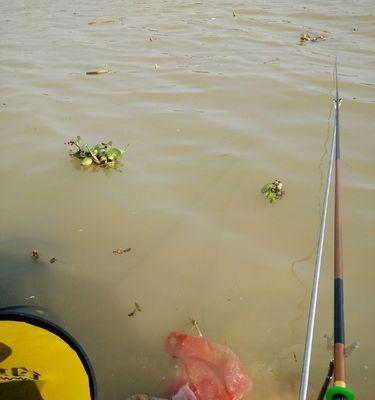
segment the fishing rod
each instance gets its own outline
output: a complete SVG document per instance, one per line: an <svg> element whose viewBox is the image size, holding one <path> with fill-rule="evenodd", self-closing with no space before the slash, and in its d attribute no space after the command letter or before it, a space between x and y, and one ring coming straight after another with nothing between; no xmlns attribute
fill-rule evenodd
<svg viewBox="0 0 375 400"><path fill-rule="evenodd" d="M334 361L334 382L332 387L327 391L326 396L327 400L354 400L354 394L351 389L346 387L345 363L345 345L344 302L343 279L343 255L342 232L342 213L341 190L341 166L339 116L339 110L342 99L339 96L337 66L337 59L335 65L335 82L336 90L334 102L335 106L335 121L334 125L335 149L335 204L334 227Z"/></svg>
<svg viewBox="0 0 375 400"><path fill-rule="evenodd" d="M336 88L334 101L335 107L335 115L329 163L327 174L321 220L320 232L315 261L314 276L310 304L302 372L299 396L299 400L306 400L307 395L313 336L320 273L326 221L329 195L333 166L335 163L335 218L334 241L334 357L333 364L330 362L330 367L327 377L320 394L319 399L323 396L328 387L331 377L330 371L333 366L334 378L334 384L326 393L327 400L354 400L354 395L352 391L346 387L345 372L345 351L344 328L344 297L343 293L342 228L341 197L341 169L340 162L341 156L340 151L339 108L342 100L339 96L338 85L337 62L336 59L334 74L335 72L335 88Z"/></svg>
<svg viewBox="0 0 375 400"><path fill-rule="evenodd" d="M309 312L307 327L301 379L299 395L299 400L306 400L307 396L312 347L314 326L315 320L318 291L323 249L327 213L331 181L335 155L335 147L337 130L334 127L329 161L326 178L326 183L325 187L321 218L319 237L316 253L314 268L314 275L310 301Z"/></svg>

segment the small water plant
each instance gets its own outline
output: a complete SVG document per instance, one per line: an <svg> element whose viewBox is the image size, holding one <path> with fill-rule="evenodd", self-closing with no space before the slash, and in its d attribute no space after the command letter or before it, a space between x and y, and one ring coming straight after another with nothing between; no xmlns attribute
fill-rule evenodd
<svg viewBox="0 0 375 400"><path fill-rule="evenodd" d="M273 203L277 200L281 199L284 195L285 193L283 189L283 185L281 181L277 179L274 179L274 181L263 186L260 192L264 195L265 199L271 203Z"/></svg>
<svg viewBox="0 0 375 400"><path fill-rule="evenodd" d="M138 313L136 312L141 312L141 308L139 304L136 302L134 303L134 307L133 311L128 314L128 317L132 317L136 315Z"/></svg>
<svg viewBox="0 0 375 400"><path fill-rule="evenodd" d="M82 144L81 138L82 137L78 136L74 139L68 141L64 143L69 146L69 154L74 157L80 160L82 166L90 166L91 164L95 164L101 167L110 168L115 168L119 158L124 154L128 146L122 149L113 146L111 141L107 142L108 143L103 142L99 143L94 146L89 146L86 144Z"/></svg>

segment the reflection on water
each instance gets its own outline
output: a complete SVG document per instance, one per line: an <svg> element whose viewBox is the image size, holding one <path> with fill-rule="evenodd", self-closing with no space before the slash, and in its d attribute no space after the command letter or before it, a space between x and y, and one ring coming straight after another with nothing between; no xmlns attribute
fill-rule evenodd
<svg viewBox="0 0 375 400"><path fill-rule="evenodd" d="M327 125L330 119L333 63L337 53L343 102L341 116L343 164L344 240L347 342L361 341L361 346L348 360L348 380L359 398L369 398L375 389L372 371L375 367L373 301L374 260L374 143L371 137L375 79L372 64L374 6L370 0L305 4L299 1L274 4L218 1L192 2L149 1L126 5L119 0L83 2L36 0L31 5L20 0L0 4L2 61L0 67L2 83L0 110L2 125L0 236L0 306L34 306L75 335L91 356L98 379L101 399L113 400L139 392L163 395L173 375L173 363L164 352L164 339L171 329L191 332L190 318L196 319L203 334L210 340L228 345L247 367L255 385L251 399L288 399L297 398L313 263L312 252L317 239L322 181L326 169ZM332 331L332 209L330 219L318 309L311 375L311 393L318 393L330 359L322 336ZM63 143L79 134L89 143L107 140L130 146L120 172L99 170L88 174L70 160ZM274 178L282 179L287 195L275 205L265 203L259 188ZM312 36L326 35L325 41L299 46L300 35L307 32ZM116 73L90 76L85 71L108 69ZM113 249L131 247L132 251L118 256ZM143 311L129 318L136 301ZM29 255L36 248L41 258L35 262Z"/></svg>

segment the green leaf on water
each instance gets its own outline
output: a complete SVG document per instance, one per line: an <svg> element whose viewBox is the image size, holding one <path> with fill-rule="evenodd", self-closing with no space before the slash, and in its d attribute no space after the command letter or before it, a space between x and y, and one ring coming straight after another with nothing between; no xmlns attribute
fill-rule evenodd
<svg viewBox="0 0 375 400"><path fill-rule="evenodd" d="M98 148L97 156L100 158L101 157L105 155L106 153L106 149L103 147L99 147L101 148Z"/></svg>
<svg viewBox="0 0 375 400"><path fill-rule="evenodd" d="M91 165L93 161L92 158L88 157L85 157L85 158L81 160L81 165L86 166L87 166Z"/></svg>
<svg viewBox="0 0 375 400"><path fill-rule="evenodd" d="M269 186L271 185L268 184L264 186L263 186L261 190L261 191L264 195L266 193L270 190Z"/></svg>
<svg viewBox="0 0 375 400"><path fill-rule="evenodd" d="M116 148L112 148L111 151L112 149L112 154L116 155L115 156L115 159L119 158L120 156L121 158L122 152L120 149Z"/></svg>
<svg viewBox="0 0 375 400"><path fill-rule="evenodd" d="M106 155L110 161L116 161L122 155L121 150L120 150L116 148L108 148L106 151Z"/></svg>
<svg viewBox="0 0 375 400"><path fill-rule="evenodd" d="M80 156L81 152L80 150L76 151L72 150L70 151L70 155L78 158L82 158Z"/></svg>
<svg viewBox="0 0 375 400"><path fill-rule="evenodd" d="M105 155L108 159L109 161L113 161L117 158L116 157L112 151L108 150L107 150L105 154Z"/></svg>
<svg viewBox="0 0 375 400"><path fill-rule="evenodd" d="M136 301L134 304L135 308L132 310L133 311L129 313L128 316L131 317L135 316L137 312L141 312L141 308L139 304Z"/></svg>

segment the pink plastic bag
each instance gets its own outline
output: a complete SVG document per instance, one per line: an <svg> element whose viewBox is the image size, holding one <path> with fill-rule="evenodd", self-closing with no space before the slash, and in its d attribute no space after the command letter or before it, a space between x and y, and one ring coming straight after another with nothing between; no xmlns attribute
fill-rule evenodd
<svg viewBox="0 0 375 400"><path fill-rule="evenodd" d="M166 342L166 349L171 355L180 359L182 364L179 371L180 375L178 383L172 394L174 400L191 400L191 391L195 396L196 400L238 400L251 391L252 386L252 382L245 372L245 368L235 354L228 348L224 346L210 342L204 339L176 332L171 332L168 336ZM190 389L189 392L185 389Z"/></svg>

